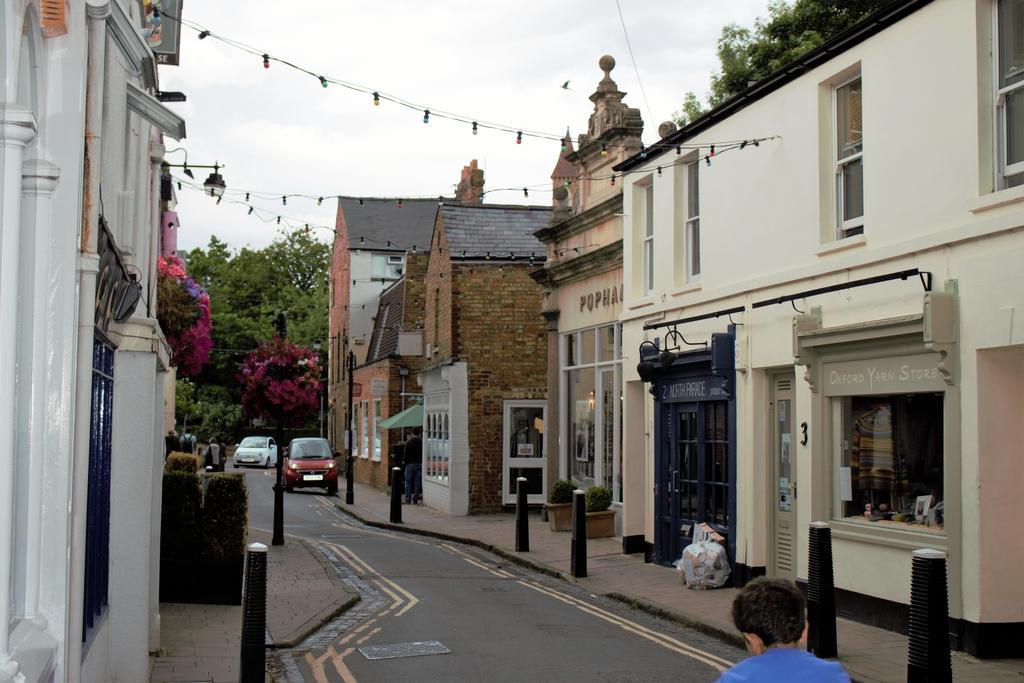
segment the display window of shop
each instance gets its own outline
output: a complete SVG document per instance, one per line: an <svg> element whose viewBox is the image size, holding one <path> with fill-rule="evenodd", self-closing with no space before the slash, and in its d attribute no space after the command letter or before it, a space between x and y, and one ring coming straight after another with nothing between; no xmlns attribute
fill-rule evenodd
<svg viewBox="0 0 1024 683"><path fill-rule="evenodd" d="M841 520L874 523L889 528L909 528L917 531L944 532L944 500L943 393L918 393L912 394L848 396L831 398L835 462L834 516Z"/></svg>
<svg viewBox="0 0 1024 683"><path fill-rule="evenodd" d="M381 458L381 424L382 418L381 414L382 408L382 402L380 398L373 401L373 448L372 459L379 462Z"/></svg>
<svg viewBox="0 0 1024 683"><path fill-rule="evenodd" d="M369 444L368 440L369 436L367 421L368 423L368 403L364 400L361 404L361 420L360 425L361 439L360 456L365 458L369 457Z"/></svg>
<svg viewBox="0 0 1024 683"><path fill-rule="evenodd" d="M567 471L570 478L584 488L599 485L606 486L612 493L614 501L622 501L621 423L622 406L621 351L621 326L614 323L563 335L563 378L565 385L566 409L562 418L568 457Z"/></svg>
<svg viewBox="0 0 1024 683"><path fill-rule="evenodd" d="M425 413L425 447L423 476L434 481L447 483L449 479L449 467L451 455L450 428L448 405L448 397L446 393L443 397L436 397L432 396L428 398Z"/></svg>

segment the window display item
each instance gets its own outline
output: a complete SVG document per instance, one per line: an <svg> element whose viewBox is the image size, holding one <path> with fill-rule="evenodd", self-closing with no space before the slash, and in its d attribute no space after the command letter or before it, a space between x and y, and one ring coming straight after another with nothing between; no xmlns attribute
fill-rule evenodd
<svg viewBox="0 0 1024 683"><path fill-rule="evenodd" d="M717 542L705 540L688 545L684 549L679 563L683 581L688 588L700 590L723 587L729 578L731 570L725 548Z"/></svg>

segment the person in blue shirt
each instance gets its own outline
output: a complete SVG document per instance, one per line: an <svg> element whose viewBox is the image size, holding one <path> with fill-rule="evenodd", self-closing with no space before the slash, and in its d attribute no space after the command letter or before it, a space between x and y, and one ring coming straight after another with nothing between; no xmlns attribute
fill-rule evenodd
<svg viewBox="0 0 1024 683"><path fill-rule="evenodd" d="M743 636L747 650L753 655L728 670L718 679L720 683L785 681L790 682L812 681L825 683L836 682L848 683L850 679L840 664L818 658L805 650L807 631L805 598L802 593L792 582L780 579L760 577L746 585L734 601L732 608L732 621Z"/></svg>

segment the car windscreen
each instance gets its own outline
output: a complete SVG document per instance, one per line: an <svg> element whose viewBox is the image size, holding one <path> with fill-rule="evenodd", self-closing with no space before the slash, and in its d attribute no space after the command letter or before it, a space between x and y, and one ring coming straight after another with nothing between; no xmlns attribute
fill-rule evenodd
<svg viewBox="0 0 1024 683"><path fill-rule="evenodd" d="M241 448L267 448L268 438L264 437L245 437L238 446Z"/></svg>
<svg viewBox="0 0 1024 683"><path fill-rule="evenodd" d="M319 440L314 441L298 441L291 444L289 453L289 457L293 459L328 459L332 457L327 441Z"/></svg>

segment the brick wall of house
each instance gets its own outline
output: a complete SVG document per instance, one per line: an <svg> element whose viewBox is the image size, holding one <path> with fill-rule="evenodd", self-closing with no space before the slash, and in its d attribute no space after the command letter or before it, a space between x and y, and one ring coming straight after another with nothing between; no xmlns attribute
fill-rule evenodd
<svg viewBox="0 0 1024 683"><path fill-rule="evenodd" d="M328 375L328 438L334 450L340 452L344 450L344 434L348 420L347 372L346 359L348 352L348 309L350 298L350 255L348 247L348 230L340 200L336 214L336 224L330 271L331 291L329 314Z"/></svg>
<svg viewBox="0 0 1024 683"><path fill-rule="evenodd" d="M546 399L547 326L540 312L543 289L528 275L529 265L463 264L455 261L453 282L456 293L458 360L467 362L469 371L469 510L470 514L496 512L502 508L503 428L503 408L505 399Z"/></svg>
<svg viewBox="0 0 1024 683"><path fill-rule="evenodd" d="M456 342L454 338L452 300L453 291L452 274L452 263L448 250L448 241L442 226L436 224L424 282L424 348L429 344L434 344L437 350L430 358L425 359L425 364L429 366L439 361L453 356L453 348Z"/></svg>
<svg viewBox="0 0 1024 683"><path fill-rule="evenodd" d="M401 438L401 430L381 430L381 457L379 461L373 460L373 403L375 399L371 394L372 379L383 379L387 381L387 394L380 397L382 404L382 421L401 410L401 377L399 371L399 363L394 359L385 359L369 365L357 368L354 374L354 382L362 386L361 395L352 399L362 410L365 402L367 413L366 427L368 434L367 443L370 454L363 458L362 443L362 416L356 427L356 438L360 451L356 459L355 474L355 481L384 490L388 486L391 463L389 457L391 445Z"/></svg>

